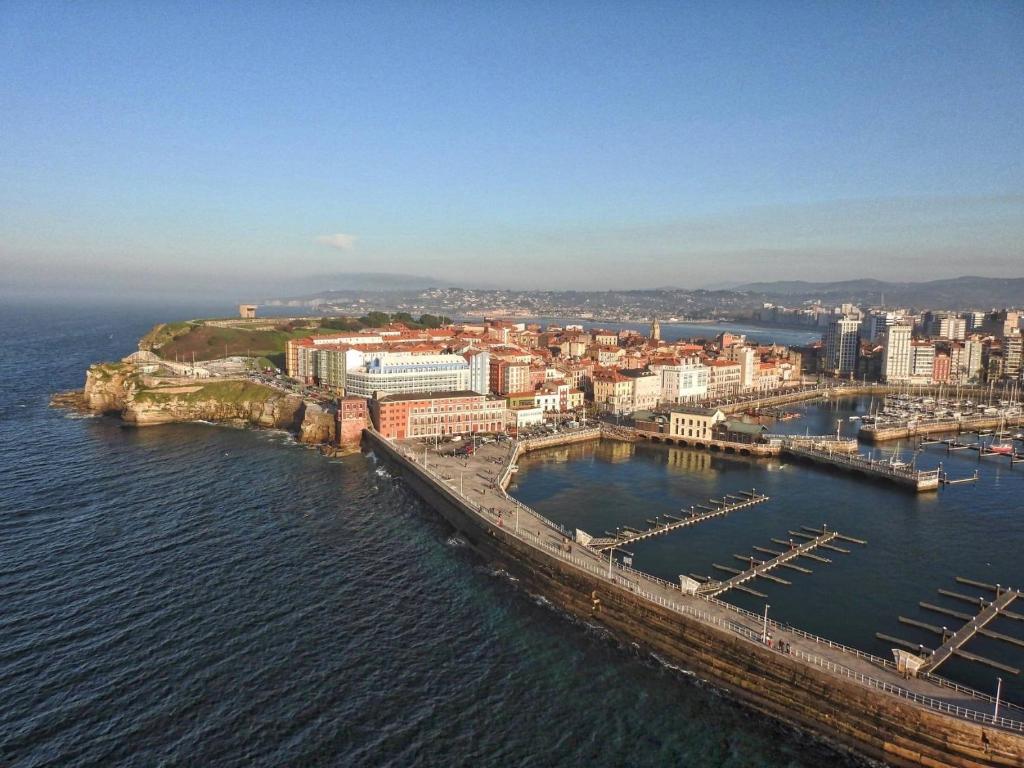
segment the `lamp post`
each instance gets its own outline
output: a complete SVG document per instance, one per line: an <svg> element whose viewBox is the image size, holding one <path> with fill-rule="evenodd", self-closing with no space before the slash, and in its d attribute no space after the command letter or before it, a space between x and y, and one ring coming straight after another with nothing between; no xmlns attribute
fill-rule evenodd
<svg viewBox="0 0 1024 768"><path fill-rule="evenodd" d="M997 678L997 689L995 701L995 706L993 718L998 720L999 713L1001 693L1002 677Z"/></svg>
<svg viewBox="0 0 1024 768"><path fill-rule="evenodd" d="M766 603L765 606L763 627L762 642L767 645L768 629L768 612L770 605Z"/></svg>

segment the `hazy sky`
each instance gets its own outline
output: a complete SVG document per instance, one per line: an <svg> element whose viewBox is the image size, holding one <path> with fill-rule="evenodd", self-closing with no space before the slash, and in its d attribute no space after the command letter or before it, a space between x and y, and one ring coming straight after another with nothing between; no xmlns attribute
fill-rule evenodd
<svg viewBox="0 0 1024 768"><path fill-rule="evenodd" d="M40 288L287 292L304 276L351 271L424 274L461 284L588 288L709 285L762 279L934 278L965 274L1024 276L1024 2L1012 2L488 3L15 2L0 1L0 260L8 293Z"/></svg>

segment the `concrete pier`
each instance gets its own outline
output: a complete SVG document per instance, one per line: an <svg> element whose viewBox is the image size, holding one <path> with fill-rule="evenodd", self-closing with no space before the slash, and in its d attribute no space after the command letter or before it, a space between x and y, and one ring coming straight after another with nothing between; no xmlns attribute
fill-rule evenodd
<svg viewBox="0 0 1024 768"><path fill-rule="evenodd" d="M857 453L836 453L790 442L785 444L783 449L785 453L821 464L826 464L843 470L857 472L867 476L895 483L919 492L939 490L940 482L940 470L920 471L908 466L898 466L885 461L876 461Z"/></svg>
<svg viewBox="0 0 1024 768"><path fill-rule="evenodd" d="M829 641L710 597L683 593L680 586L636 570L572 541L570 532L507 495L503 490L520 450L503 443L487 445L470 457L441 457L414 440L395 444L368 430L366 441L401 471L406 480L480 551L513 570L534 593L544 595L562 608L656 651L661 656L717 683L754 706L783 719L817 729L897 766L1021 766L1024 762L1024 709L1004 704L995 719L993 697L931 675L906 680L893 662ZM789 652L764 644L765 627Z"/></svg>

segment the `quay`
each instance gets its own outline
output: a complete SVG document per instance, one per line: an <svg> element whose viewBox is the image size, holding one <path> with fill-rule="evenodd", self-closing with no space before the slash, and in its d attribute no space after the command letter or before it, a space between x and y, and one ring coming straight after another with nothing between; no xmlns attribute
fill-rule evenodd
<svg viewBox="0 0 1024 768"><path fill-rule="evenodd" d="M917 470L909 466L892 464L888 461L878 461L858 453L836 453L790 442L785 447L786 453L800 458L896 483L919 492L934 491L940 487L941 470ZM950 480L946 483L953 483L958 481Z"/></svg>
<svg viewBox="0 0 1024 768"><path fill-rule="evenodd" d="M365 444L398 470L409 486L456 528L476 550L520 578L523 587L589 623L595 623L716 684L761 711L792 724L818 731L892 765L958 768L1024 766L1024 709L927 672L910 677L893 661L850 648L705 595L688 594L678 585L626 566L574 540L574 534L508 495L505 490L518 456L534 447L530 442L485 444L471 456L442 456L414 440L392 442L370 429L364 431Z"/></svg>
<svg viewBox="0 0 1024 768"><path fill-rule="evenodd" d="M936 434L957 434L997 429L1003 424L1008 427L1024 426L1024 415L1012 416L989 416L954 419L924 419L884 425L865 424L861 426L858 432L858 438L867 442L876 443L898 440L905 440L912 437Z"/></svg>
<svg viewBox="0 0 1024 768"><path fill-rule="evenodd" d="M894 483L917 492L935 491L943 484L954 484L960 481L948 479L940 470L921 470L872 459L859 453L856 439L837 439L834 435L822 436L765 435L762 442L741 443L708 438L694 439L681 438L645 430L616 426L614 437L618 439L629 439L627 432L632 429L632 439L643 439L655 443L697 448L730 454L755 457L776 457L785 455L846 471L854 472L877 479Z"/></svg>

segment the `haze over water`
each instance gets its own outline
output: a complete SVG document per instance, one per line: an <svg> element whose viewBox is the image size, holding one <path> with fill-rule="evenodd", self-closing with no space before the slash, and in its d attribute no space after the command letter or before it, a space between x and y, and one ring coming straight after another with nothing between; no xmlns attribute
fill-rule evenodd
<svg viewBox="0 0 1024 768"><path fill-rule="evenodd" d="M367 455L331 462L280 433L194 425L133 429L107 418L75 418L46 406L51 391L81 386L89 362L116 359L134 350L136 339L158 320L223 313L226 308L0 307L0 320L19 343L0 346L0 699L0 766L220 765L225 766L665 766L811 766L858 764L733 702L534 599L459 543L436 514Z"/></svg>

